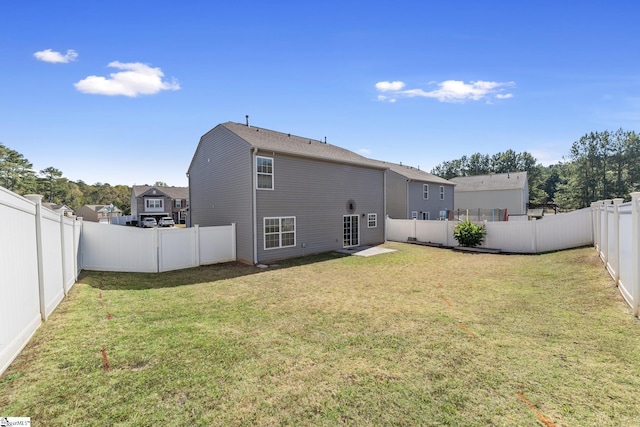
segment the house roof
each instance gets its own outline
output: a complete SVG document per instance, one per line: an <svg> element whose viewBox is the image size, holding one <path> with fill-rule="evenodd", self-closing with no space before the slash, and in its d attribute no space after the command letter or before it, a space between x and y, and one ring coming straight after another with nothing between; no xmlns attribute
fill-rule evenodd
<svg viewBox="0 0 640 427"><path fill-rule="evenodd" d="M453 183L445 179L419 169L412 166L403 165L392 163L384 162L380 162L391 170L411 180L416 181L421 181L425 182L443 184L454 185Z"/></svg>
<svg viewBox="0 0 640 427"><path fill-rule="evenodd" d="M80 209L80 210L84 210L84 208L87 208L96 212L98 212L109 207L111 205L105 205L99 204L101 205L83 205ZM115 206L114 205L113 212L121 212L121 210Z"/></svg>
<svg viewBox="0 0 640 427"><path fill-rule="evenodd" d="M524 189L527 184L527 172L513 172L508 173L484 175L461 177L456 177L448 180L456 184L455 192L476 191L484 191L513 190Z"/></svg>
<svg viewBox="0 0 640 427"><path fill-rule="evenodd" d="M134 185L132 188L132 194L135 198L143 196L147 192L154 189L172 199L189 199L189 194L188 187L161 186Z"/></svg>
<svg viewBox="0 0 640 427"><path fill-rule="evenodd" d="M270 130L253 126L231 122L226 122L221 125L241 138L254 147L260 150L276 152L337 162L355 164L378 169L385 169L389 167L373 161L346 149L314 139L306 138Z"/></svg>

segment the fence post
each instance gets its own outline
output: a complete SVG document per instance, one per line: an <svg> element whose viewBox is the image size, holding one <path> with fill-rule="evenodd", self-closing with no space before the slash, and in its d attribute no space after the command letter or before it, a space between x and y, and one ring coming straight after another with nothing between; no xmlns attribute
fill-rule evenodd
<svg viewBox="0 0 640 427"><path fill-rule="evenodd" d="M593 245L595 249L599 252L599 243L598 238L599 240L598 227L598 220L599 216L598 203L596 202L591 202L592 225L592 229Z"/></svg>
<svg viewBox="0 0 640 427"><path fill-rule="evenodd" d="M200 235L199 224L195 224L193 228L195 245L195 255L194 255L196 267L201 265L200 258Z"/></svg>
<svg viewBox="0 0 640 427"><path fill-rule="evenodd" d="M235 262L237 259L237 253L236 230L236 223L232 223L232 248L233 258Z"/></svg>
<svg viewBox="0 0 640 427"><path fill-rule="evenodd" d="M36 244L37 256L38 274L39 296L39 304L41 317L42 321L46 321L47 319L45 298L44 281L43 247L42 242L42 197L44 196L33 194L25 195L25 198L35 203L36 209L35 221L36 233Z"/></svg>
<svg viewBox="0 0 640 427"><path fill-rule="evenodd" d="M604 220L602 226L603 234L601 238L601 251L600 253L601 257L606 267L608 260L608 232L609 234L608 225L608 221L609 213L608 206L611 205L611 199L606 199L602 202L603 204Z"/></svg>
<svg viewBox="0 0 640 427"><path fill-rule="evenodd" d="M619 270L621 253L620 252L620 244L619 221L620 223L619 205L625 200L621 198L614 198L613 201L613 212L614 218L613 229L609 232L613 233L614 239L616 246L616 255L613 260L613 264L611 267L614 271L614 280L617 287L619 283L620 274Z"/></svg>
<svg viewBox="0 0 640 427"><path fill-rule="evenodd" d="M633 267L631 280L633 307L632 305L633 315L637 317L639 313L640 297L640 263L638 262L640 255L640 222L640 213L638 204L640 200L640 192L631 192L632 204L632 255L631 260Z"/></svg>

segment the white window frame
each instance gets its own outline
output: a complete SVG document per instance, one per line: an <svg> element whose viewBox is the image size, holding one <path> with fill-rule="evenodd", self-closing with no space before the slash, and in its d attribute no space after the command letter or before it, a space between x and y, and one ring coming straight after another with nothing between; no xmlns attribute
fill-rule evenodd
<svg viewBox="0 0 640 427"><path fill-rule="evenodd" d="M445 193L444 186L441 185L439 188L440 200L444 200L445 196Z"/></svg>
<svg viewBox="0 0 640 427"><path fill-rule="evenodd" d="M182 208L182 200L180 199L176 199L174 200L175 204L175 207L178 209Z"/></svg>
<svg viewBox="0 0 640 427"><path fill-rule="evenodd" d="M422 212L422 218L420 219L425 220L430 220L430 213L429 211L426 211Z"/></svg>
<svg viewBox="0 0 640 427"><path fill-rule="evenodd" d="M261 190L274 190L274 159L271 157L260 156L256 156L256 189ZM271 181L270 187L260 187L260 176L269 176ZM270 172L261 171L260 160L266 160L270 161L271 168Z"/></svg>
<svg viewBox="0 0 640 427"><path fill-rule="evenodd" d="M424 200L428 200L429 198L429 184L423 184L423 198Z"/></svg>
<svg viewBox="0 0 640 427"><path fill-rule="evenodd" d="M411 214L411 219L417 219L418 217L418 212L416 211L412 211Z"/></svg>
<svg viewBox="0 0 640 427"><path fill-rule="evenodd" d="M286 217L263 217L263 244L264 250L269 250L287 248L296 246L297 233L296 224L296 216L290 216ZM278 237L278 246L267 247L267 236L275 236L276 234ZM293 220L293 231L283 231L283 221L291 219ZM272 221L277 219L277 231L267 232L267 221ZM289 245L283 245L283 235L288 235L293 233L293 244Z"/></svg>
<svg viewBox="0 0 640 427"><path fill-rule="evenodd" d="M148 209L163 209L163 199L152 199L148 198L146 199L145 200L145 208ZM154 202L152 207L151 201L152 202Z"/></svg>
<svg viewBox="0 0 640 427"><path fill-rule="evenodd" d="M367 228L377 228L377 213L369 213L367 217Z"/></svg>

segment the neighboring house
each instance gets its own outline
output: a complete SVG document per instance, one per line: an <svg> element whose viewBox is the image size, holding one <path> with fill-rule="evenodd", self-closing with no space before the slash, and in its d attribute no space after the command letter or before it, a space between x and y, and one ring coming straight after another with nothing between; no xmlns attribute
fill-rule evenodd
<svg viewBox="0 0 640 427"><path fill-rule="evenodd" d="M133 185L131 193L131 213L133 218L140 221L147 217L152 217L158 220L163 217L172 217L176 224L185 224L189 207L189 189L186 187Z"/></svg>
<svg viewBox="0 0 640 427"><path fill-rule="evenodd" d="M508 209L508 216L521 215L526 215L529 198L529 190L526 172L509 173L460 177L449 179L456 185L454 210L495 209Z"/></svg>
<svg viewBox="0 0 640 427"><path fill-rule="evenodd" d="M454 206L454 184L449 181L413 167L389 163L383 163L389 168L386 179L387 193L387 215L392 218L399 219L440 220L449 219Z"/></svg>
<svg viewBox="0 0 640 427"><path fill-rule="evenodd" d="M320 141L236 123L228 122L217 126L201 137L188 171L190 198L190 225L210 226L236 224L237 260L253 263L262 263L299 256L358 246L383 243L385 234L385 175L388 167L345 149Z"/></svg>
<svg viewBox="0 0 640 427"><path fill-rule="evenodd" d="M85 205L78 209L75 216L82 217L84 221L111 223L111 218L121 216L123 212L112 204L109 205Z"/></svg>
<svg viewBox="0 0 640 427"><path fill-rule="evenodd" d="M74 214L73 210L69 207L63 204L63 205L52 203L46 202L42 202L42 206L47 208L53 211L68 217L73 216Z"/></svg>

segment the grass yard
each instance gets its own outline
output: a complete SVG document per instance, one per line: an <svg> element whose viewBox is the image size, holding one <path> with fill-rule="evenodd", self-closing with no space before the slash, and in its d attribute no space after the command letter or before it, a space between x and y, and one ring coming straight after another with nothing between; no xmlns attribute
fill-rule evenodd
<svg viewBox="0 0 640 427"><path fill-rule="evenodd" d="M0 379L0 416L29 416L37 426L268 425L295 425L618 426L640 425L640 322L633 317L591 247L536 256L472 254L399 243L388 243L396 252L367 258L333 253L288 261L267 270L233 263L160 274L136 274L84 272L71 292Z"/></svg>

